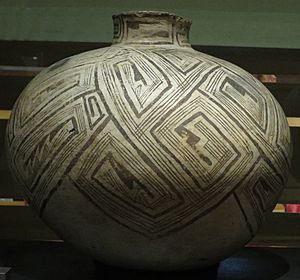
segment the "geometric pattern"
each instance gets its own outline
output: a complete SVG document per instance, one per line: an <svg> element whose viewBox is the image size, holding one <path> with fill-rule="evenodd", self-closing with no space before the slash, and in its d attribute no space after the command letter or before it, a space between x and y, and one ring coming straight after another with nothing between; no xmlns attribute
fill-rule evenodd
<svg viewBox="0 0 300 280"><path fill-rule="evenodd" d="M7 141L10 163L16 176L25 187L29 201L42 216L46 206L67 179L104 215L131 230L150 238L158 238L179 230L208 214L230 196L234 197L247 223L249 232L253 235L262 221L266 211L270 211L280 194L286 179L290 162L291 150L289 129L281 108L266 88L249 74L230 63L196 52L190 48L147 46L114 45L110 47L81 54L55 64L34 78L23 92L14 107L7 131Z"/></svg>

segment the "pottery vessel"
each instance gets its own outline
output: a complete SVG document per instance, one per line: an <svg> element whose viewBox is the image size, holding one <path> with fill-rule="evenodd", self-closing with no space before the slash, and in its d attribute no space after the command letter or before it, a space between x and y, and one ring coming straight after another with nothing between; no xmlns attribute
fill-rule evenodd
<svg viewBox="0 0 300 280"><path fill-rule="evenodd" d="M14 175L24 187L28 201L46 223L64 240L84 250L101 262L130 268L167 270L186 269L210 265L230 255L251 240L264 220L265 215L273 209L286 182L291 154L291 144L289 128L283 111L269 91L249 73L228 62L196 51L191 48L188 35L191 22L181 17L164 12L131 12L113 16L114 34L112 46L87 52L64 59L44 70L29 83L15 104L7 130L7 146L9 162Z"/></svg>

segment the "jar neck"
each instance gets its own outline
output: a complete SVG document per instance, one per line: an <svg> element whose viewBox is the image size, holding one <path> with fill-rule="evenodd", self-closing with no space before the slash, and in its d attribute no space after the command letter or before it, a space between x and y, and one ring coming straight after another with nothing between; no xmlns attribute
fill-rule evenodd
<svg viewBox="0 0 300 280"><path fill-rule="evenodd" d="M113 15L114 31L113 44L124 44L161 45L175 45L183 47L190 47L189 38L189 31L191 23L192 22L176 15L165 12L155 12L143 11L141 12L131 12Z"/></svg>

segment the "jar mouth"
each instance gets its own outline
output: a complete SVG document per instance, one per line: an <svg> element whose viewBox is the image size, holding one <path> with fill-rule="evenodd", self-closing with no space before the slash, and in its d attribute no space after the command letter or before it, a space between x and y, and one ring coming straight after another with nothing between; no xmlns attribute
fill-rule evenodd
<svg viewBox="0 0 300 280"><path fill-rule="evenodd" d="M112 15L113 18L125 16L134 17L138 17L136 18L143 17L168 17L176 22L180 22L185 23L191 25L192 23L192 21L188 19L181 16L179 16L173 13L162 11L125 11L127 12L123 12L115 14Z"/></svg>
<svg viewBox="0 0 300 280"><path fill-rule="evenodd" d="M127 12L123 12L112 16L114 25L113 44L135 44L144 45L148 44L155 45L160 45L165 44L186 47L190 47L189 38L189 32L191 24L191 21L175 14L162 11L129 11Z"/></svg>

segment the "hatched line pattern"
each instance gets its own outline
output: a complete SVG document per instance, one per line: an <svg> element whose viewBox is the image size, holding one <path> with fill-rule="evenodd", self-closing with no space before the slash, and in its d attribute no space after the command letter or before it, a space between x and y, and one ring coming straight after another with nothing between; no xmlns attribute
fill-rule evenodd
<svg viewBox="0 0 300 280"><path fill-rule="evenodd" d="M177 48L114 46L89 52L59 62L42 72L26 88L16 103L7 130L7 142L12 168L25 187L30 202L41 214L65 180L72 182L77 189L106 216L131 230L150 238L158 238L180 230L209 213L230 196L234 197L244 216L250 233L254 233L262 221L264 212L271 210L286 180L291 157L289 128L281 108L266 88L247 73L227 62L196 52L189 48Z"/></svg>

